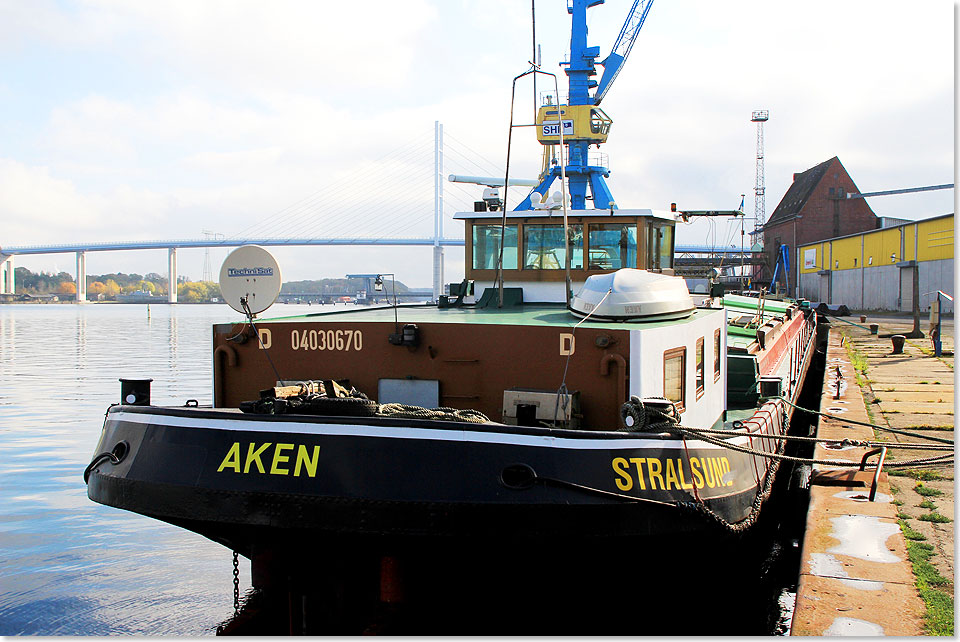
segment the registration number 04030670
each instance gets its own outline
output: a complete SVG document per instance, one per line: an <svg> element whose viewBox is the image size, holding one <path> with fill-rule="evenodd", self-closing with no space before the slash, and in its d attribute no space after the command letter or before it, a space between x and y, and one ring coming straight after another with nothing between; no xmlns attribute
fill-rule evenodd
<svg viewBox="0 0 960 642"><path fill-rule="evenodd" d="M291 346L293 350L325 350L348 351L362 351L363 343L362 331L357 330L345 330L341 329L319 330L315 329L305 330L299 330L293 329L291 333Z"/></svg>

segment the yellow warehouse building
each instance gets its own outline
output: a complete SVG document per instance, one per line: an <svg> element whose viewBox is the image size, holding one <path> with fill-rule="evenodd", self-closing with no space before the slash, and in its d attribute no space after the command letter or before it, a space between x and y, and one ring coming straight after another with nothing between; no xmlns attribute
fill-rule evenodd
<svg viewBox="0 0 960 642"><path fill-rule="evenodd" d="M844 304L852 310L912 312L914 271L919 271L920 310L928 310L938 290L954 296L954 214L941 216L802 245L797 248L795 270L798 295L809 300L834 305ZM953 313L953 302L945 300L942 311Z"/></svg>

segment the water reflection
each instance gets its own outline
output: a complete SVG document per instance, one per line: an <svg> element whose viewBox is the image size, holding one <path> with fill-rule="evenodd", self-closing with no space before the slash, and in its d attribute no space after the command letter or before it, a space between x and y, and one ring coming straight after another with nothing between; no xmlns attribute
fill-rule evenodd
<svg viewBox="0 0 960 642"><path fill-rule="evenodd" d="M170 353L170 362L175 371L177 368L177 354L178 338L177 317L173 315L169 318L169 333L168 342Z"/></svg>
<svg viewBox="0 0 960 642"><path fill-rule="evenodd" d="M88 501L81 474L96 446L106 406L119 400L119 377L153 377L152 400L158 404L182 404L188 397L211 403L210 324L218 321L239 321L242 317L223 305L151 305L149 317L144 305L0 305L0 635L214 634L216 625L232 613L232 552L205 539L156 521ZM249 566L241 564L241 591L249 587ZM297 306L284 306L283 314L296 313Z"/></svg>
<svg viewBox="0 0 960 642"><path fill-rule="evenodd" d="M77 315L76 324L77 335L76 344L76 356L78 364L86 358L86 315L81 313Z"/></svg>

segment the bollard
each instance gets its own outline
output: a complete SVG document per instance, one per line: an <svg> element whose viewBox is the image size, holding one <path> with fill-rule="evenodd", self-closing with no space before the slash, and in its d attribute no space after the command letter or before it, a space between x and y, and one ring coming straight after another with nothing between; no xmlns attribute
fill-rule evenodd
<svg viewBox="0 0 960 642"><path fill-rule="evenodd" d="M866 315L860 315L860 321L861 323L865 323L867 319Z"/></svg>
<svg viewBox="0 0 960 642"><path fill-rule="evenodd" d="M127 379L121 378L121 404L132 405L142 405L146 406L150 405L150 384L153 380L152 378L142 379Z"/></svg>
<svg viewBox="0 0 960 642"><path fill-rule="evenodd" d="M905 340L905 335L894 335L891 337L893 348L893 354L902 354Z"/></svg>
<svg viewBox="0 0 960 642"><path fill-rule="evenodd" d="M879 324L874 323L869 325L869 327L871 335L877 335L878 333L879 328Z"/></svg>

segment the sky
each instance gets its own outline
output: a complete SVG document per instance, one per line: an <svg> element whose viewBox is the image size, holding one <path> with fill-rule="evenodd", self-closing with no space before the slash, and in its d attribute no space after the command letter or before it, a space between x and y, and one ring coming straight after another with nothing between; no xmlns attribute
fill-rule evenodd
<svg viewBox="0 0 960 642"><path fill-rule="evenodd" d="M502 175L506 154L512 78L528 69L532 58L531 3L521 0L367 0L363 2L210 0L0 1L0 247L75 242L253 236L430 237L433 233L434 122L443 123L445 174ZM765 208L768 218L797 173L837 155L863 193L954 182L955 4L947 1L811 0L801 3L698 0L655 0L630 57L601 106L614 121L607 145L611 191L622 208L736 209L742 198L749 219L754 213L757 130L749 118L755 109L770 111L764 130ZM286 280L338 277L355 272L384 272L413 287L431 286L432 248L273 248ZM537 0L535 14L542 69L567 80L558 64L568 55L570 27L563 0ZM955 211L953 190L868 199L877 215L918 220ZM88 252L87 274L166 272L166 251ZM609 53L632 2L609 0L588 11L589 44ZM739 223L703 220L678 227L678 243L739 244ZM531 127L514 131L511 176L536 178L542 152ZM471 209L482 188L446 182L444 186L444 234L462 238L463 229L452 213ZM208 262L215 280L227 250L179 250L179 275L200 279ZM72 253L16 258L16 264L37 271L75 271ZM516 122L532 122L533 87L519 85ZM446 249L445 282L459 281L464 273L460 248ZM525 195L513 187L508 204Z"/></svg>

